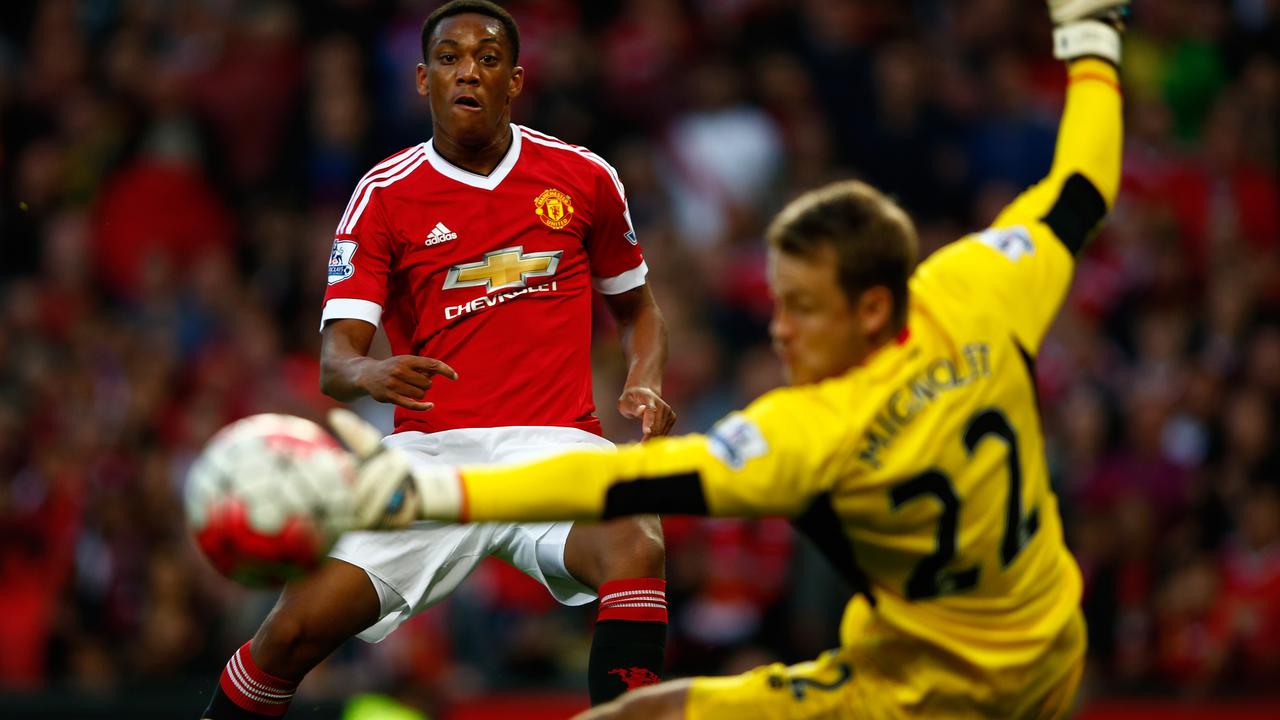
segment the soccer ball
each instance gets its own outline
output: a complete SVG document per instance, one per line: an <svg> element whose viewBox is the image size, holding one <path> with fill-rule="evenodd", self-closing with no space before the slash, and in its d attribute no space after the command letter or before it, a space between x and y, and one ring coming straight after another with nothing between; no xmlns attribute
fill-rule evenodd
<svg viewBox="0 0 1280 720"><path fill-rule="evenodd" d="M199 548L221 573L248 586L277 586L317 568L341 533L354 526L354 491L356 472L352 458L332 436L316 423L298 417L276 414L260 414L241 419L220 430L207 444L189 470L184 501L187 519Z"/></svg>

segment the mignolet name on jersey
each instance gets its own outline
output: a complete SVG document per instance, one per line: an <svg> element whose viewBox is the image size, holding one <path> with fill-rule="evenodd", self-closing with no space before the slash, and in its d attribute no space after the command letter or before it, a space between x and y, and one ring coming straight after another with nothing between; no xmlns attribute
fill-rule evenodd
<svg viewBox="0 0 1280 720"><path fill-rule="evenodd" d="M977 342L964 345L961 352L963 359L959 365L949 357L941 357L929 362L923 370L899 387L875 416L870 426L864 431L858 453L859 458L872 468L879 469L881 465L878 456L880 451L890 446L897 435L924 409L948 391L963 387L991 375L990 350L988 343Z"/></svg>

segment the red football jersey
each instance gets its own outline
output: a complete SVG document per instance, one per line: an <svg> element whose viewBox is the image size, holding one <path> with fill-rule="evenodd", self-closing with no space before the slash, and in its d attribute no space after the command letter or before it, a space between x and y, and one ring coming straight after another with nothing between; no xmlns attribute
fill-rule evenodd
<svg viewBox="0 0 1280 720"><path fill-rule="evenodd" d="M449 163L427 142L404 150L374 167L358 184L336 232L328 269L328 284L322 322L350 317L384 325L393 353L438 358L458 371L458 381L437 377L426 399L436 404L427 413L396 408L395 431L508 426L570 426L601 434L593 403L590 358L592 289L615 295L643 285L647 271L630 219L624 192L615 170L591 152L514 124L511 149L489 176L476 175Z"/></svg>

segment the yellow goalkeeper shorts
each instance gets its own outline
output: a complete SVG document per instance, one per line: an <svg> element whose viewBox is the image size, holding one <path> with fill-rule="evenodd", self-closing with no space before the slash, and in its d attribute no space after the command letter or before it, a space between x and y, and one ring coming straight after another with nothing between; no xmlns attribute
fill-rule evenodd
<svg viewBox="0 0 1280 720"><path fill-rule="evenodd" d="M860 712L865 702L855 680L853 665L841 649L826 652L816 660L788 667L780 663L760 667L738 676L694 678L688 692L685 716L687 720L726 720L730 719L793 720L876 717Z"/></svg>
<svg viewBox="0 0 1280 720"><path fill-rule="evenodd" d="M787 667L780 663L764 666L737 676L694 678L689 688L685 708L685 720L831 720L894 719L916 717L917 713L901 704L904 688L895 686L873 672L859 673L851 652L847 649L828 651L816 660ZM1072 664L1046 695L1013 703L1019 717L1037 720L1052 720L1069 717L1083 670L1083 658ZM961 700L946 713L946 717L985 718L991 714ZM922 700L929 695L929 688L905 693Z"/></svg>

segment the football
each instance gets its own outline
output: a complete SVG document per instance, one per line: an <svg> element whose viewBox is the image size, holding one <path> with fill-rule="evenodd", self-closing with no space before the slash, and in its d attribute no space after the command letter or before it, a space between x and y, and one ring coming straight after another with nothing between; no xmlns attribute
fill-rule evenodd
<svg viewBox="0 0 1280 720"><path fill-rule="evenodd" d="M322 426L303 418L277 414L262 414L246 417L225 427L211 438L192 465L187 478L184 506L189 527L200 550L222 574L243 584L256 587L280 585L317 568L341 533L354 525L354 491L356 472L351 456Z"/></svg>

